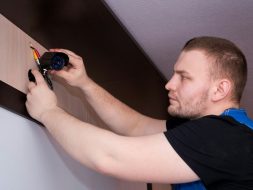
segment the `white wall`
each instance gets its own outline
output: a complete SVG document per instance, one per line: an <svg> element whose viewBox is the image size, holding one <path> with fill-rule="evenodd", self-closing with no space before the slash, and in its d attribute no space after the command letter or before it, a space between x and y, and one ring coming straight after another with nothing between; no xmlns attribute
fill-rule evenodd
<svg viewBox="0 0 253 190"><path fill-rule="evenodd" d="M50 136L45 129L33 122L19 116L0 107L1 128L0 137L0 190L54 190L58 189L65 190L92 190L135 189L145 189L146 185L144 184L133 184L116 179L101 175L81 165L68 156Z"/></svg>

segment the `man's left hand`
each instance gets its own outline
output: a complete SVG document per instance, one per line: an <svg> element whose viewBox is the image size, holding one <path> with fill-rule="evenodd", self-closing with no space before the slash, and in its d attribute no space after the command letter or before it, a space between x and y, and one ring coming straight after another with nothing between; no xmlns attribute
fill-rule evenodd
<svg viewBox="0 0 253 190"><path fill-rule="evenodd" d="M28 112L33 118L41 122L43 114L50 110L57 109L57 98L54 92L48 88L47 84L44 79L40 72L37 70L32 70L32 74L34 75L36 82L29 82L28 85L28 89L26 105Z"/></svg>

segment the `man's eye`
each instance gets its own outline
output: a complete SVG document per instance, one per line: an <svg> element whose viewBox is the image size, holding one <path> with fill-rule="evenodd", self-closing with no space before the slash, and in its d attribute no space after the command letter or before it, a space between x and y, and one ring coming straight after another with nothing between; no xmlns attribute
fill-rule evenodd
<svg viewBox="0 0 253 190"><path fill-rule="evenodd" d="M188 79L186 76L181 76L181 80L185 80Z"/></svg>

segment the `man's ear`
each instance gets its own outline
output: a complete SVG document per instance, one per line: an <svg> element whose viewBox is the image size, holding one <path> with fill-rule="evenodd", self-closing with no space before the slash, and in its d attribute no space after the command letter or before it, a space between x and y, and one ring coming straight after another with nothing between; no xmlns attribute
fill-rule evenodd
<svg viewBox="0 0 253 190"><path fill-rule="evenodd" d="M228 97L231 91L232 85L231 81L227 79L222 79L215 81L214 88L212 96L212 100L215 101L219 101L226 98L227 97Z"/></svg>

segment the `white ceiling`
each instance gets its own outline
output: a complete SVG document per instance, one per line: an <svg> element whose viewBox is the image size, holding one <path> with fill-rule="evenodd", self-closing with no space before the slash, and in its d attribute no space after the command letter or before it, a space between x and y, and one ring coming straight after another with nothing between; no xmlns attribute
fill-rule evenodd
<svg viewBox="0 0 253 190"><path fill-rule="evenodd" d="M236 43L244 52L248 60L249 74L249 81L247 86L244 100L244 104L251 103L250 98L252 90L253 78L251 75L253 68L252 62L253 60L252 50L253 42L253 0L164 0L104 0L105 2L127 30L164 76L169 79L172 73L172 68L182 47L187 40L195 36L209 35L226 38Z"/></svg>

